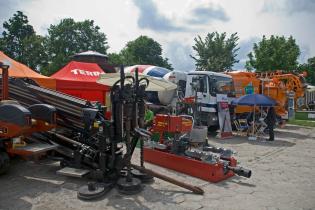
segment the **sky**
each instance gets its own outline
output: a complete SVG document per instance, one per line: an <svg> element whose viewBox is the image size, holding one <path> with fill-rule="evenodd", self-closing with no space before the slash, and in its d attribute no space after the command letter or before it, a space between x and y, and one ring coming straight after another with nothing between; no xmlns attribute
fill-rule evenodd
<svg viewBox="0 0 315 210"><path fill-rule="evenodd" d="M203 38L209 33L216 31L231 34L237 32L239 37L239 49L237 58L240 62L234 65L232 69L243 69L247 59L247 55L252 49L254 43L260 41L263 35L293 36L302 50L298 62L306 62L308 58L315 56L315 0L213 0L74 0L0 0L0 24L9 19L18 10L22 11L28 18L30 23L38 34L45 35L50 25L59 23L61 19L70 17L77 21L82 21L86 19L94 20L96 25L106 34L110 48L108 52L118 52L125 46L127 42L135 39L141 35L149 36L161 44L163 51L163 56L167 57L175 70L189 71L195 69L195 62L189 55L196 55L192 48L194 44L194 38L199 35ZM0 32L4 29L1 24Z"/></svg>

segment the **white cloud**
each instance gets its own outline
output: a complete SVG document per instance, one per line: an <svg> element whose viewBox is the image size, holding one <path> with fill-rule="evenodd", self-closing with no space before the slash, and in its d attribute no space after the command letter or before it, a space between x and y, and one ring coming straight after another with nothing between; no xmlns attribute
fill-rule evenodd
<svg viewBox="0 0 315 210"><path fill-rule="evenodd" d="M220 5L216 5L213 3L209 1L204 2L202 1L194 1L198 3L197 4L193 5L188 9L191 11L188 11L189 15L188 20L188 24L206 24L211 23L211 22L216 20L223 21L229 21L230 18L229 18L224 9Z"/></svg>
<svg viewBox="0 0 315 210"><path fill-rule="evenodd" d="M168 44L167 46L165 55L169 58L170 62L173 63L173 67L175 70L184 71L188 71L195 70L195 61L189 56L194 53L192 52L193 50L191 46L189 45L185 45L179 42L175 41Z"/></svg>
<svg viewBox="0 0 315 210"><path fill-rule="evenodd" d="M135 5L139 8L140 12L137 23L140 28L154 30L152 31L165 32L174 32L185 31L186 29L185 27L181 26L177 26L172 19L166 17L160 13L155 4L152 0L134 0Z"/></svg>
<svg viewBox="0 0 315 210"><path fill-rule="evenodd" d="M256 37L251 37L251 38L244 40L240 41L239 44L240 49L237 52L237 60L239 60L239 62L235 64L234 63L233 69L240 70L245 69L245 65L247 60L248 60L248 56L247 55L252 51L254 43L256 43L260 41L260 38Z"/></svg>
<svg viewBox="0 0 315 210"><path fill-rule="evenodd" d="M238 32L241 43L254 37L261 38L263 34L269 36L273 34L277 35L292 36L296 38L297 42L305 52L306 57L311 56L315 56L315 30L314 26L315 12L311 13L312 7L314 0L304 0L300 1L294 0L289 1L287 11L291 11L295 8L294 15L290 15L281 7L281 12L274 12L279 8L275 7L272 12L261 12L269 0L241 0L237 1L223 0L175 0L169 1L165 0L88 0L78 0L74 1L68 0L56 0L52 1L44 0L31 0L27 1L17 0L8 0L0 2L0 23L10 18L16 10L21 10L28 16L30 23L38 33L45 35L50 24L57 24L62 18L71 17L78 21L86 19L92 19L101 29L107 36L110 47L109 52L117 52L121 50L127 42L135 39L141 35L146 35L154 39L161 44L165 55L169 57L174 67L184 68L189 68L189 62L192 62L191 67L195 63L189 59L189 55L183 56L185 54L189 53L189 49L194 43L193 39L199 34L202 38L209 32L217 31L231 33ZM197 24L187 24L187 21L193 19L193 10L200 7L202 5L208 5L209 8L220 11L209 20L204 15L204 23ZM144 1L150 6L150 1L152 11L148 9L147 14L145 14L145 8ZM181 55L184 59L178 58L177 55ZM244 46L240 45L240 53ZM174 30L179 28L188 30ZM296 4L302 2L300 6ZM303 60L308 58L299 58ZM284 2L288 0L280 0Z"/></svg>

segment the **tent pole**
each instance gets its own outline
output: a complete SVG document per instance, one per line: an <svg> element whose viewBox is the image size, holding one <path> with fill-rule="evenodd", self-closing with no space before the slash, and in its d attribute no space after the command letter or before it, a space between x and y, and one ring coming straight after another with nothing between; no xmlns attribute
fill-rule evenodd
<svg viewBox="0 0 315 210"><path fill-rule="evenodd" d="M253 136L254 134L256 138L255 129L255 115L256 101L256 97L254 98L255 100L254 106L254 110L253 123Z"/></svg>

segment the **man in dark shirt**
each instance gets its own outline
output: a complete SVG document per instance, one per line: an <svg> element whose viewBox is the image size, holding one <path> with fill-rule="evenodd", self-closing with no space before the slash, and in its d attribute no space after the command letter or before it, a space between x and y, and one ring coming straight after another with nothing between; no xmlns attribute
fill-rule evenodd
<svg viewBox="0 0 315 210"><path fill-rule="evenodd" d="M266 122L268 127L267 127L269 131L269 141L274 141L274 127L276 119L276 115L274 107L270 107L268 113L266 117Z"/></svg>

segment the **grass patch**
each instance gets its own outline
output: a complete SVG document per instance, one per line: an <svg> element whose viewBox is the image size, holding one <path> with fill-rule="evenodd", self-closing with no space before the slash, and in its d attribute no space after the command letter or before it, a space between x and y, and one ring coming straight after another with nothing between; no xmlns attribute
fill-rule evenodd
<svg viewBox="0 0 315 210"><path fill-rule="evenodd" d="M294 119L292 119L288 121L288 124L298 125L302 126L315 127L315 121L300 120Z"/></svg>

